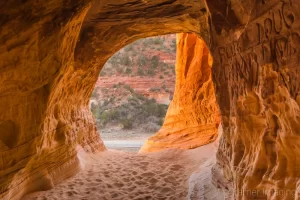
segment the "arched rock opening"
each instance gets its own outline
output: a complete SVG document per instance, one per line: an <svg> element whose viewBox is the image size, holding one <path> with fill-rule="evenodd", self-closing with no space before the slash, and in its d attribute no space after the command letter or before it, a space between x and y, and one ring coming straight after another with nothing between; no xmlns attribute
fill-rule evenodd
<svg viewBox="0 0 300 200"><path fill-rule="evenodd" d="M1 8L2 15L1 19L1 54L1 71L0 126L1 130L0 139L0 167L1 171L0 194L2 199L18 199L25 194L32 191L48 189L78 171L84 162L84 153L101 151L105 149L95 127L94 120L88 106L89 99L101 68L108 58L116 51L127 44L139 38L164 34L180 32L193 32L200 33L200 26L199 21L207 21L207 12L199 12L204 6L203 2L194 1L190 2L182 1L152 1L148 3L143 1L129 2L111 1L107 2L97 1L84 1L76 2L68 0L62 1L53 0L45 3L30 1L23 2L15 1L2 3ZM207 23L203 23L201 29L207 32Z"/></svg>

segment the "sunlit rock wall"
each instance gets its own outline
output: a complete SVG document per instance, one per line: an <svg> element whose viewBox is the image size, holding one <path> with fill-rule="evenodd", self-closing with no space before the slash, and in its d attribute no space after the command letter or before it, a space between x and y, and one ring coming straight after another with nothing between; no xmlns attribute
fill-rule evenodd
<svg viewBox="0 0 300 200"><path fill-rule="evenodd" d="M153 136L148 139L142 148L140 152L151 152L171 148L189 149L198 147L214 141L217 136L217 129L219 121L218 111L211 74L211 69L213 60L204 41L194 34L183 33L181 34L177 34L177 47L176 70L176 81L174 97L170 105L162 128Z"/></svg>
<svg viewBox="0 0 300 200"><path fill-rule="evenodd" d="M91 84L91 92L93 88L93 82L89 83L92 77L83 76L74 69L74 50L84 17L90 6L87 2L59 1L12 1L0 3L0 125L0 199L5 200L19 199L22 195L32 191L49 189L62 180L76 173L81 167L82 162L80 152L89 152L100 151L105 149L94 125L94 119L88 108L88 103L90 95L85 89L87 83Z"/></svg>
<svg viewBox="0 0 300 200"><path fill-rule="evenodd" d="M88 106L89 100L101 69L107 59L121 48L131 42L144 37L180 32L199 32L200 28L199 20L206 17L205 13L197 13L205 5L197 1L187 2L183 0L179 1L157 0L149 1L121 1L117 0L103 1L98 0L92 1L88 0L76 1L71 0L25 1L14 0L0 2L0 200L18 200L25 194L33 191L49 189L59 182L75 174L84 164L85 153L97 152L106 150L96 129L93 117Z"/></svg>
<svg viewBox="0 0 300 200"><path fill-rule="evenodd" d="M212 73L221 114L224 133L221 138L217 158L217 164L213 170L213 180L216 185L226 188L233 188L234 199L256 199L275 200L280 199L291 200L300 198L297 189L300 189L300 142L300 112L299 107L300 75L299 71L300 45L300 2L296 0L287 1L273 0L263 0L253 1L248 0L244 1L206 1L212 21L211 33L213 40L210 46L214 60Z"/></svg>

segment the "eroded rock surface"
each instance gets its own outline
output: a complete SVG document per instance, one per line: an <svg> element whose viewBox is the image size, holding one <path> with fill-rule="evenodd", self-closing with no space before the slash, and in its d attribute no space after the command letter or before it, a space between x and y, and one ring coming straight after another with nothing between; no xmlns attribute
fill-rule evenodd
<svg viewBox="0 0 300 200"><path fill-rule="evenodd" d="M168 148L173 148L188 149L198 147L214 141L217 136L217 129L219 121L218 110L215 97L211 74L212 58L204 41L199 38L194 34L183 33L177 35L177 50L176 73L176 82L174 96L167 113L164 123L160 131L146 141L144 146L142 147L141 152L153 152Z"/></svg>
<svg viewBox="0 0 300 200"><path fill-rule="evenodd" d="M214 61L212 74L216 89L217 98L221 113L224 132L221 139L217 157L217 164L214 169L214 182L218 185L228 188L233 187L236 199L299 199L298 191L300 182L299 157L300 148L299 143L300 118L299 105L299 91L300 87L299 75L299 52L300 38L299 33L300 1L286 1L274 0L270 1L232 1L228 4L224 1L206 1L211 14L212 24L211 34L213 38L211 48Z"/></svg>
<svg viewBox="0 0 300 200"><path fill-rule="evenodd" d="M76 173L81 166L80 151L97 152L106 150L96 129L93 117L89 109L88 103L99 73L103 65L110 56L128 43L140 38L178 32L200 31L199 19L206 15L198 12L205 5L197 1L163 1L159 0L149 1L96 1L50 0L46 2L29 0L25 1L12 0L0 2L0 199L11 200L18 199L25 194L33 191L49 189L59 182Z"/></svg>

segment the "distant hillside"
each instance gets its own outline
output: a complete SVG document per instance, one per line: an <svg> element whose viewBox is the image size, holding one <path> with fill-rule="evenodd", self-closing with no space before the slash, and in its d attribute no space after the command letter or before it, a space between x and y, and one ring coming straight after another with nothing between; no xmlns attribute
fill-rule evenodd
<svg viewBox="0 0 300 200"><path fill-rule="evenodd" d="M175 72L174 63L175 65L176 49L176 39L175 35L168 35L166 36L161 36L142 39L128 45L124 48L119 51L108 60L100 74L100 76L141 76L154 77L158 76L163 78L166 76L174 76Z"/></svg>
<svg viewBox="0 0 300 200"><path fill-rule="evenodd" d="M176 39L175 35L162 36L142 39L130 44L118 52L108 60L101 72L91 99L91 109L100 128L109 127L120 125L127 129L140 127L148 131L156 131L161 126L167 110L167 106L170 102L173 95L175 83L175 69L176 47Z"/></svg>

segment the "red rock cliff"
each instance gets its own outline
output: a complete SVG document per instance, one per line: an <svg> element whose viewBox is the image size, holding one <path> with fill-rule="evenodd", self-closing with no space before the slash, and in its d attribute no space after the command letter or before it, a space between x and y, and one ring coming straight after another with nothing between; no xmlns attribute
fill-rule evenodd
<svg viewBox="0 0 300 200"><path fill-rule="evenodd" d="M176 82L174 96L167 113L164 123L160 131L146 141L140 152L150 152L162 150L168 148L175 148L186 149L198 147L214 141L217 136L217 129L219 121L218 112L212 80L211 73L211 69L213 60L204 41L198 38L196 34L190 34L185 33L177 35L177 49L176 72Z"/></svg>

